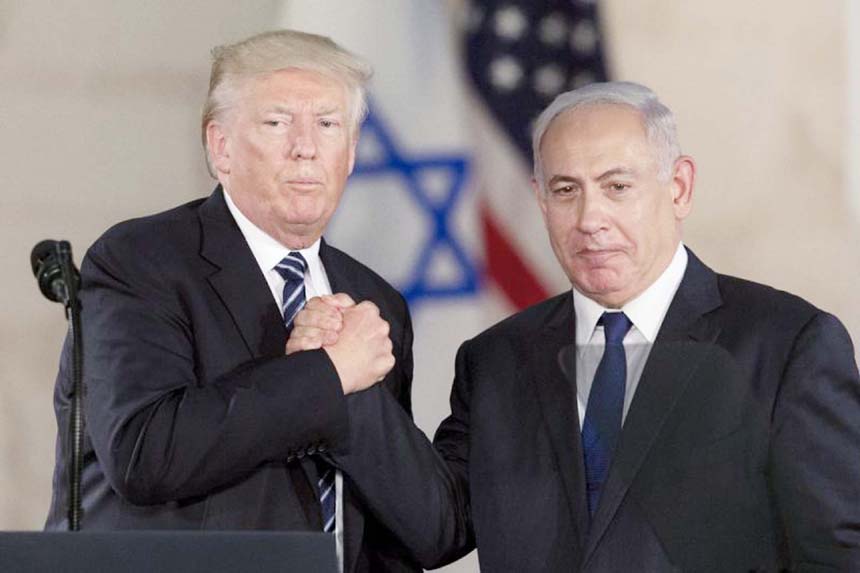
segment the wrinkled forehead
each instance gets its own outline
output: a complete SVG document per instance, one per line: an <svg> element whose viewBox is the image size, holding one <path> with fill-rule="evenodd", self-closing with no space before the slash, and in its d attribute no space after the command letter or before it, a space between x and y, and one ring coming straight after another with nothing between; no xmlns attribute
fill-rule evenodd
<svg viewBox="0 0 860 573"><path fill-rule="evenodd" d="M624 104L595 102L583 104L563 111L556 115L549 124L541 140L542 151L547 142L563 137L577 137L586 139L617 132L631 138L639 136L647 138L647 128L643 116L639 110L632 106Z"/></svg>

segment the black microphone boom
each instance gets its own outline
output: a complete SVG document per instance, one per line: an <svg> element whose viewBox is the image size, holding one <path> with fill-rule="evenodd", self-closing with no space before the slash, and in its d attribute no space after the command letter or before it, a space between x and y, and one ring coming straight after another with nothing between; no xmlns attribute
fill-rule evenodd
<svg viewBox="0 0 860 573"><path fill-rule="evenodd" d="M32 250L30 260L33 273L36 278L41 292L49 300L66 304L69 298L67 286L63 271L63 262L61 254L70 253L70 244L66 241L42 240ZM78 271L72 265L72 272L75 282L75 291L79 285L80 277Z"/></svg>

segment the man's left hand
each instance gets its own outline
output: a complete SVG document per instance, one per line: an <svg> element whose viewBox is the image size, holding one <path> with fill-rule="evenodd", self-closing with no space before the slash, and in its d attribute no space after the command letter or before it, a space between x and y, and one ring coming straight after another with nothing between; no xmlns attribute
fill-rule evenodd
<svg viewBox="0 0 860 573"><path fill-rule="evenodd" d="M293 327L286 345L286 354L291 354L295 352L318 349L336 343L343 324L342 310L356 305L349 295L341 293L326 295L311 298L300 312L294 317Z"/></svg>

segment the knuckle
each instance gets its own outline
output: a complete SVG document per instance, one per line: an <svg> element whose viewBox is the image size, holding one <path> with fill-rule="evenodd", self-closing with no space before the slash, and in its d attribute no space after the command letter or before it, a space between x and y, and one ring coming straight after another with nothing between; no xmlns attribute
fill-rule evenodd
<svg viewBox="0 0 860 573"><path fill-rule="evenodd" d="M341 304L354 304L353 300L348 294L344 293L338 293L333 295L337 301Z"/></svg>

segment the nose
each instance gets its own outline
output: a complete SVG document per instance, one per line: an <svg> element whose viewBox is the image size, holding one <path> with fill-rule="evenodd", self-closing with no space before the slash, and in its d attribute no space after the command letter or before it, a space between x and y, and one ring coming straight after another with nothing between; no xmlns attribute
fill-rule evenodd
<svg viewBox="0 0 860 573"><path fill-rule="evenodd" d="M317 153L317 149L312 121L302 120L294 123L289 143L289 154L291 158L295 160L304 159L314 159Z"/></svg>
<svg viewBox="0 0 860 573"><path fill-rule="evenodd" d="M582 194L580 198L576 221L578 230L585 234L594 234L602 230L608 229L607 221L605 199L599 191L586 190Z"/></svg>

